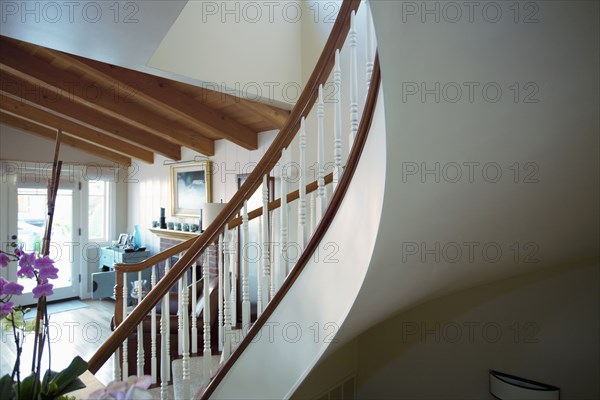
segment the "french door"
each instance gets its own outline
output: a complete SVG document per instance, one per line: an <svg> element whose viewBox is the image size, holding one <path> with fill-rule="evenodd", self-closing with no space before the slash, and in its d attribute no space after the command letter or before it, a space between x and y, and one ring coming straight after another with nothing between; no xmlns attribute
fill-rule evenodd
<svg viewBox="0 0 600 400"><path fill-rule="evenodd" d="M51 237L50 256L55 262L55 267L59 269L58 278L50 281L54 286L54 293L48 300L53 301L78 296L80 292L79 287L79 269L80 261L79 230L80 204L78 183L67 182L59 186L55 205L54 218ZM8 251L13 243L21 245L26 252L40 252L44 234L47 214L47 181L42 179L32 182L16 177L7 184L8 200L8 208L7 212L9 232ZM8 272L10 280L17 280L25 289L22 296L15 298L20 305L36 304L32 291L36 284L33 279L16 277L18 266L17 262L11 262Z"/></svg>

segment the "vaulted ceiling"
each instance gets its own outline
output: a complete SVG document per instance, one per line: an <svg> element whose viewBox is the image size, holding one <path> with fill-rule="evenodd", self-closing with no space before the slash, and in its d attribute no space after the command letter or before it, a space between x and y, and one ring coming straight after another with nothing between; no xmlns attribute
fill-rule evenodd
<svg viewBox="0 0 600 400"><path fill-rule="evenodd" d="M0 123L51 139L55 137L57 128L62 130L64 144L127 166L134 158L151 164L156 153L173 160L180 160L182 146L209 156L214 155L214 140L225 139L250 150L257 149L257 132L281 128L290 112L270 105L200 87L163 78L42 47L0 35Z"/></svg>

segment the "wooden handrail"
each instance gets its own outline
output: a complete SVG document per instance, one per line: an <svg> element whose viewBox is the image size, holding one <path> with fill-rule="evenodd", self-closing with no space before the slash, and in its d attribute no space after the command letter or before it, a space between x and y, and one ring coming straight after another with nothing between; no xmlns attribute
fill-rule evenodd
<svg viewBox="0 0 600 400"><path fill-rule="evenodd" d="M367 99L354 145L348 159L347 167L339 182L338 186L323 217L298 261L285 279L281 287L276 293L236 349L218 370L216 374L203 393L198 393L201 400L209 399L223 379L244 351L261 331L268 319L281 302L294 283L298 278L312 257L332 222L344 198L357 167L369 133L380 87L380 68L378 55L376 55L371 83Z"/></svg>
<svg viewBox="0 0 600 400"><path fill-rule="evenodd" d="M123 264L123 263L114 264L114 269L118 272L122 273L131 272L139 272L144 270L188 249L194 242L197 238L194 237L178 244L163 251L140 262L136 263Z"/></svg>
<svg viewBox="0 0 600 400"><path fill-rule="evenodd" d="M257 218L263 215L262 206L252 211L248 212L248 221ZM268 203L268 210L271 211L278 209L281 205L281 198L278 198L273 201ZM314 181L307 185L306 186L306 194L312 193L318 189L318 181ZM300 197L299 190L294 190L296 191L291 192L286 196L288 204ZM236 217L230 221L228 225L230 229L234 228L242 224L242 217ZM324 179L325 185L329 184L333 182L333 173L329 173L331 174L326 175Z"/></svg>
<svg viewBox="0 0 600 400"><path fill-rule="evenodd" d="M210 244L216 240L227 222L231 220L240 210L244 201L250 197L262 183L262 177L270 172L276 164L280 157L281 151L289 145L299 130L302 117L307 117L317 99L319 86L326 83L334 65L336 50L342 47L350 29L350 17L352 12L358 10L361 0L347 0L342 3L337 18L330 35L318 61L297 103L294 107L288 119L265 154L256 166L253 172L203 234L196 238L190 248L114 331L88 362L88 368L92 373L96 373L126 339L133 330L163 297L206 248Z"/></svg>
<svg viewBox="0 0 600 400"><path fill-rule="evenodd" d="M197 239L194 237L165 250L144 260L137 263L130 263L124 264L122 263L114 264L114 269L119 272L124 273L139 272L151 267L171 257L188 249L194 242ZM262 216L262 206L247 213L249 221ZM273 201L268 203L268 210L271 211L278 209L281 205L281 198L278 198ZM315 180L306 186L306 194L310 194L318 189L318 181ZM242 224L242 217L235 217L228 224L230 229L237 227ZM299 190L295 190L287 195L288 204L299 198ZM325 176L325 185L329 184L333 182L333 172Z"/></svg>

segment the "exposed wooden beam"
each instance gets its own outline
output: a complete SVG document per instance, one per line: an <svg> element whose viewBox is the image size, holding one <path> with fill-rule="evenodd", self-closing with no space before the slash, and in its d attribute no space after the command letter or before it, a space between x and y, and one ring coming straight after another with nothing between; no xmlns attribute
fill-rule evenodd
<svg viewBox="0 0 600 400"><path fill-rule="evenodd" d="M207 155L214 155L214 141L204 136L199 132L194 132L176 121L168 120L155 113L150 112L133 99L119 96L121 92L120 88L106 89L106 82L94 80L53 66L45 59L37 57L17 46L6 45L0 53L0 68L12 75L35 85L48 85L73 101L134 127L148 132L164 139Z"/></svg>
<svg viewBox="0 0 600 400"><path fill-rule="evenodd" d="M38 51L48 53L77 69L80 73L87 74L95 80L112 84L116 84L125 92L130 94L133 101L142 103L147 107L163 115L168 114L170 118L201 131L214 139L223 138L235 143L247 149L254 150L258 147L257 133L220 112L171 87L168 80L147 74L100 62L47 49L42 49Z"/></svg>
<svg viewBox="0 0 600 400"><path fill-rule="evenodd" d="M244 106L252 110L256 113L279 129L281 129L285 124L291 112L275 108L261 103L245 100Z"/></svg>
<svg viewBox="0 0 600 400"><path fill-rule="evenodd" d="M82 151L114 162L121 166L127 166L131 165L131 159L127 157L117 153L76 138L64 134L61 139L64 144ZM35 123L0 110L0 123L35 135L44 138L51 140L55 140L56 136L56 130Z"/></svg>
<svg viewBox="0 0 600 400"><path fill-rule="evenodd" d="M69 135L90 143L121 154L129 158L130 157L152 164L154 160L154 153L140 147L90 128L62 118L10 97L0 95L0 109L4 110L10 113L46 126L56 129L62 129L64 134Z"/></svg>
<svg viewBox="0 0 600 400"><path fill-rule="evenodd" d="M19 99L24 102L42 109L53 114L92 129L98 129L114 137L119 138L174 160L181 160L181 149L178 145L139 129L130 126L120 121L109 118L96 111L72 101L62 93L46 85L36 85L9 74L4 70L0 70L0 94Z"/></svg>

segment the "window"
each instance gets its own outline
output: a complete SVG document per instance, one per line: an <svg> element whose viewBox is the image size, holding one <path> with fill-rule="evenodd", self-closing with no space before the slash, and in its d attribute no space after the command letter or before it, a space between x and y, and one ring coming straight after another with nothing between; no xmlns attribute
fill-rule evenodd
<svg viewBox="0 0 600 400"><path fill-rule="evenodd" d="M108 181L99 180L88 182L89 194L88 236L88 240L99 242L109 242L109 226L110 204L110 186Z"/></svg>

